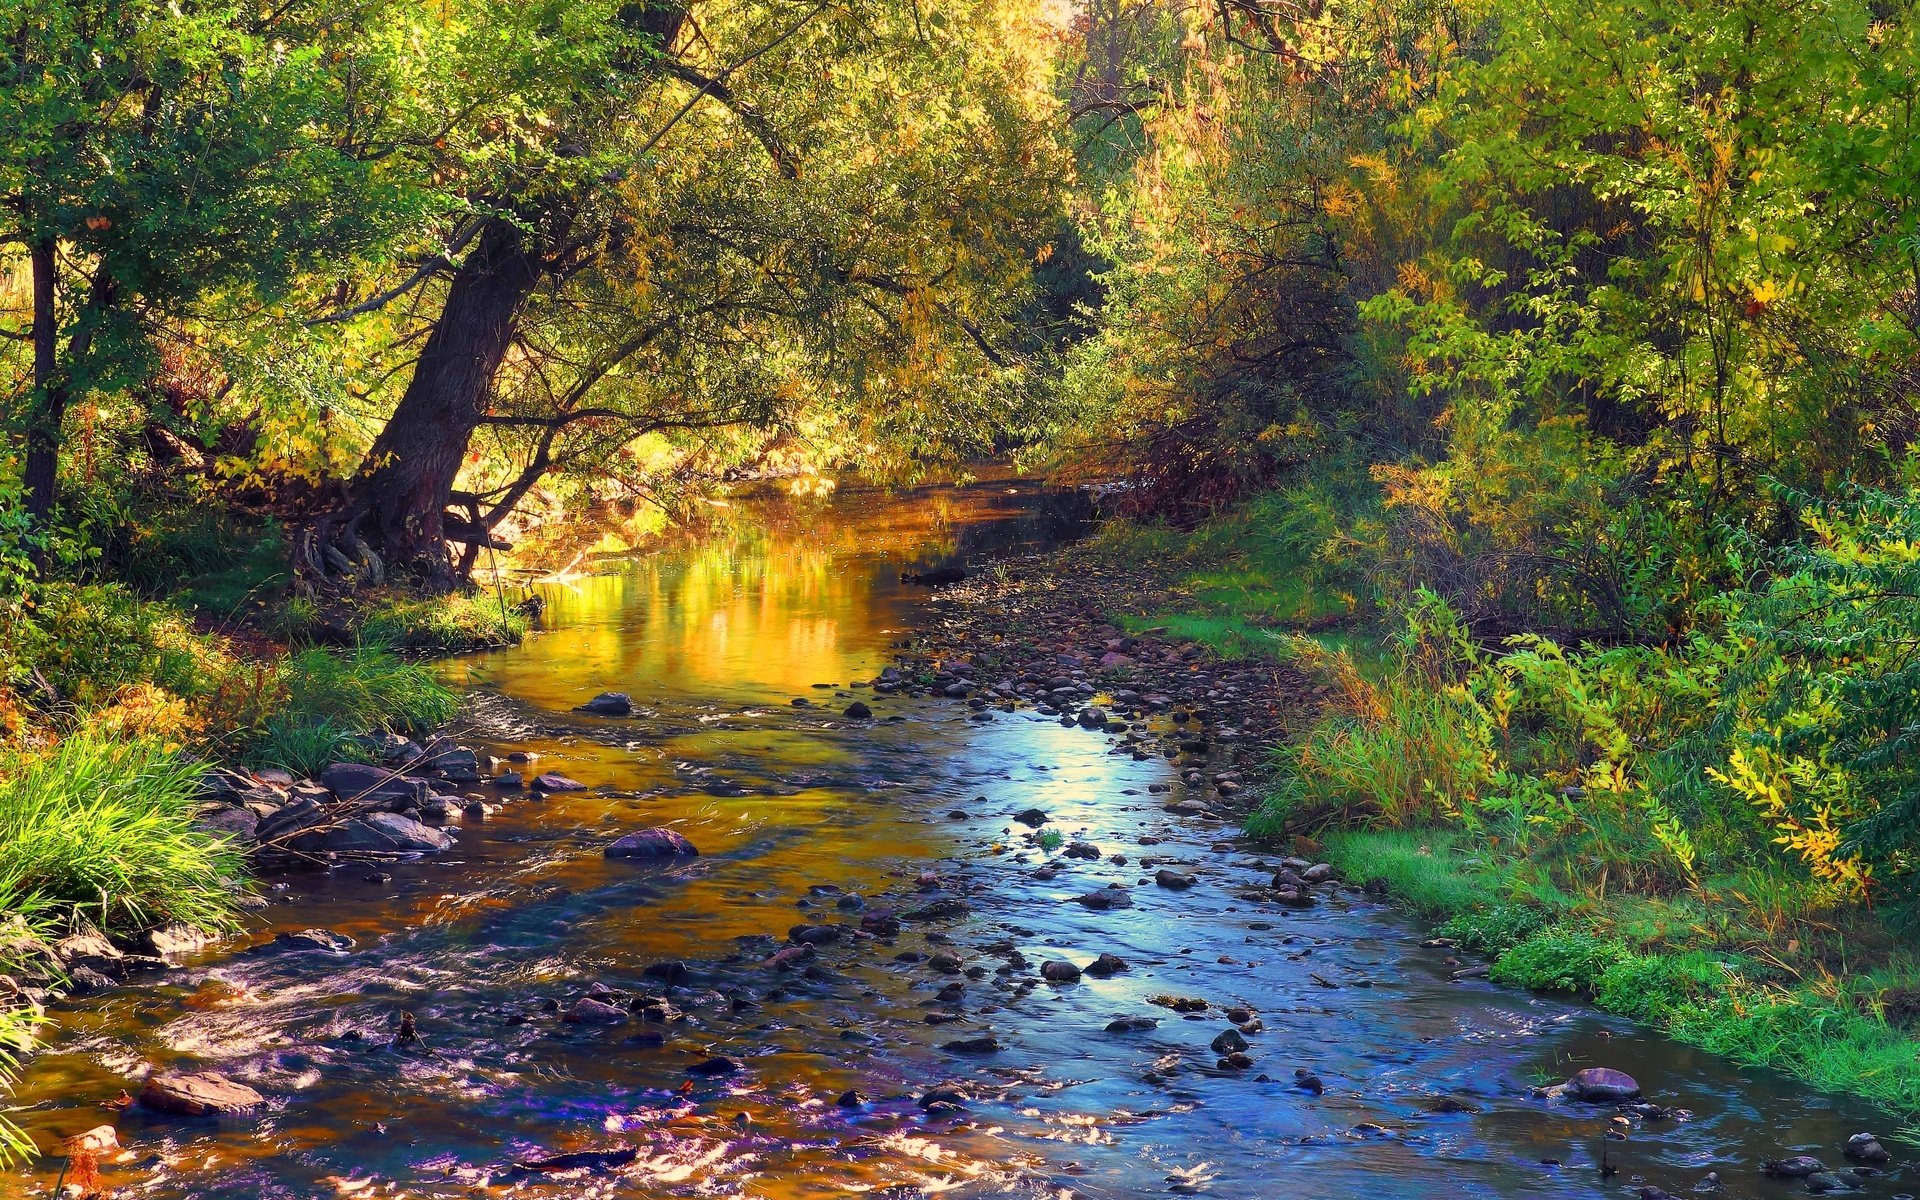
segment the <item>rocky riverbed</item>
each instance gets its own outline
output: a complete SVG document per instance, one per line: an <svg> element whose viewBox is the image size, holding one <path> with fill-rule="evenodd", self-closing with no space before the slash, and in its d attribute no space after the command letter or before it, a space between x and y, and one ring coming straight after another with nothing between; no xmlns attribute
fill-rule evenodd
<svg viewBox="0 0 1920 1200"><path fill-rule="evenodd" d="M56 1004L59 1038L21 1083L19 1116L50 1156L10 1184L44 1195L78 1139L95 1146L105 1185L167 1200L313 1195L930 1196L1112 1197L1201 1193L1252 1200L1295 1190L1388 1197L1662 1195L1794 1195L1841 1186L1892 1198L1912 1183L1883 1118L1653 1037L1564 999L1503 992L1304 846L1249 846L1237 831L1270 745L1313 705L1308 681L1264 664L1230 664L1104 623L1108 604L1152 604L1152 577L1120 567L1100 579L1084 559L1001 558L1004 568L931 593L896 583L905 545L941 540L918 530L873 544L901 508L854 510L844 542L813 520L554 595L556 633L471 663L472 718L456 739L382 749L379 776L407 781L369 810L368 777L250 781L209 803L265 821L308 799L328 815L271 878L247 936L216 947L153 946L150 986ZM325 839L387 813L447 837L447 849L369 851ZM542 773L578 787L528 787Z"/></svg>

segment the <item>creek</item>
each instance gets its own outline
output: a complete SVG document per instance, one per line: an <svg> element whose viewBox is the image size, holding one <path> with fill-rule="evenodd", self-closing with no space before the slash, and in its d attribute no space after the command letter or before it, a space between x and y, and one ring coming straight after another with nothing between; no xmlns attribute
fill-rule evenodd
<svg viewBox="0 0 1920 1200"><path fill-rule="evenodd" d="M1086 525L1083 500L996 478L968 487L741 504L702 536L545 590L549 630L520 647L449 664L472 695L461 741L500 756L519 750L588 787L539 799L510 797L437 858L272 876L247 932L146 986L62 1005L50 1048L28 1065L14 1117L45 1146L108 1120L130 1155L105 1167L108 1183L157 1200L327 1196L804 1197L871 1196L1567 1197L1634 1196L1647 1184L1686 1196L1717 1170L1727 1197L1806 1195L1803 1183L1762 1178L1761 1161L1806 1152L1840 1168L1847 1135L1869 1128L1889 1140L1897 1162L1860 1194L1893 1197L1915 1188L1888 1116L1676 1044L1581 1005L1468 980L1417 924L1352 888L1303 910L1262 899L1279 855L1237 842L1233 827L1171 814L1155 785L1184 786L1169 762L1114 753L1108 736L1043 717L860 689L943 601L898 579L902 567L964 557L972 567L1074 537ZM154 1064L208 1067L248 1082L270 1101L245 1119L185 1120L98 1109ZM1533 1090L1588 1065L1620 1068L1691 1120L1628 1120L1625 1140L1608 1140L1613 1107L1546 1102ZM662 864L607 859L607 842L653 825L678 829L703 853ZM570 1151L629 1151L631 1162L572 1174L514 1171L512 1163ZM1034 806L1067 838L1097 845L1099 860L1061 858L1011 817ZM1223 1067L1213 1046L1234 1007L1258 1016L1244 1070ZM348 953L274 949L274 934L319 926L353 939ZM622 1025L572 1024L560 1014L591 991L636 1014ZM1126 960L1126 971L1054 984L1039 973L1048 959L1086 966L1103 952ZM603 689L630 693L636 716L605 720L570 711ZM941 911L882 939L856 932L862 916ZM841 928L809 958L778 954L801 924ZM1132 907L1093 911L1071 898L1115 882L1131 887ZM47 1161L0 1181L0 1193L46 1195ZM1186 891L1152 885L1161 866L1196 876ZM421 1042L395 1045L401 1013L413 1013ZM873 706L871 721L840 715L855 698ZM1165 997L1205 1000L1203 1011L1174 1012ZM920 1102L947 1082L956 1106ZM1154 1027L1108 1032L1132 1016Z"/></svg>

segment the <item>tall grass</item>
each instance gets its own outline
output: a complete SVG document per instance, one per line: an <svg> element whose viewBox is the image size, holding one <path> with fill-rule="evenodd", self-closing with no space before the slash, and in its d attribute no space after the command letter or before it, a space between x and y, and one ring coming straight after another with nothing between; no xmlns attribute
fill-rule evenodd
<svg viewBox="0 0 1920 1200"><path fill-rule="evenodd" d="M115 741L79 731L48 754L0 760L0 912L65 922L81 917L107 930L130 931L179 920L208 930L229 927L235 918L235 896L242 873L241 856L226 840L193 827L201 767L150 741Z"/></svg>
<svg viewBox="0 0 1920 1200"><path fill-rule="evenodd" d="M360 618L356 625L362 638L369 642L417 652L445 654L517 644L524 638L530 625L525 615L506 608L496 595L482 593L411 600L394 597L383 600Z"/></svg>
<svg viewBox="0 0 1920 1200"><path fill-rule="evenodd" d="M427 666L409 661L383 646L363 645L344 652L312 647L258 672L227 697L212 725L219 731L214 739L220 756L256 765L277 766L299 774L312 774L330 762L361 757L351 740L354 735L382 729L415 733L446 723L457 713L461 699Z"/></svg>

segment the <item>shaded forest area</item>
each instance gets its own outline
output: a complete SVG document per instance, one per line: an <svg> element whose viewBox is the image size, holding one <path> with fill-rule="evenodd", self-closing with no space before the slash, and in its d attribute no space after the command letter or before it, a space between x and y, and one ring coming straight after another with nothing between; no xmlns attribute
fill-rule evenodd
<svg viewBox="0 0 1920 1200"><path fill-rule="evenodd" d="M455 699L408 655L517 638L527 619L471 589L476 571L561 567L584 545L633 542L739 477L908 479L1006 454L1063 479L1114 481L1128 519L1110 550L1185 564L1191 608L1143 617L1231 653L1281 656L1323 676L1331 698L1319 724L1278 755L1262 833L1399 839L1404 887L1527 984L1612 993L1697 1039L1920 1110L1906 1027L1920 1004L1900 938L1920 889L1920 459L1920 59L1911 4L1534 0L1097 0L1040 10L1014 1L793 3L25 0L0 18L0 740L0 904L25 926L232 922L244 866L192 823L198 773L214 762L309 770L375 727L431 727ZM1816 1031L1836 1012L1849 1032L1765 1045L1772 1008Z"/></svg>

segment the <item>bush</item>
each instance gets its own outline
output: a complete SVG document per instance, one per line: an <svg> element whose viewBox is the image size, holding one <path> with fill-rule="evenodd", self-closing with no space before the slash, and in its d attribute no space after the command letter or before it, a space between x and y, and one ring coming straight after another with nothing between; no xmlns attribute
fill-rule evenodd
<svg viewBox="0 0 1920 1200"><path fill-rule="evenodd" d="M107 930L129 931L180 920L208 930L232 925L242 858L226 841L193 827L201 767L149 741L118 741L81 731L45 755L12 757L0 765L0 912L65 921L81 916Z"/></svg>
<svg viewBox="0 0 1920 1200"><path fill-rule="evenodd" d="M1497 957L1540 932L1548 923L1548 916L1539 909L1524 905L1500 904L1489 908L1456 915L1443 923L1437 931L1440 936L1450 939L1460 948L1467 951Z"/></svg>
<svg viewBox="0 0 1920 1200"><path fill-rule="evenodd" d="M1626 949L1617 942L1564 924L1541 930L1507 951L1494 964L1490 976L1496 983L1533 990L1591 994L1603 975L1627 956Z"/></svg>

